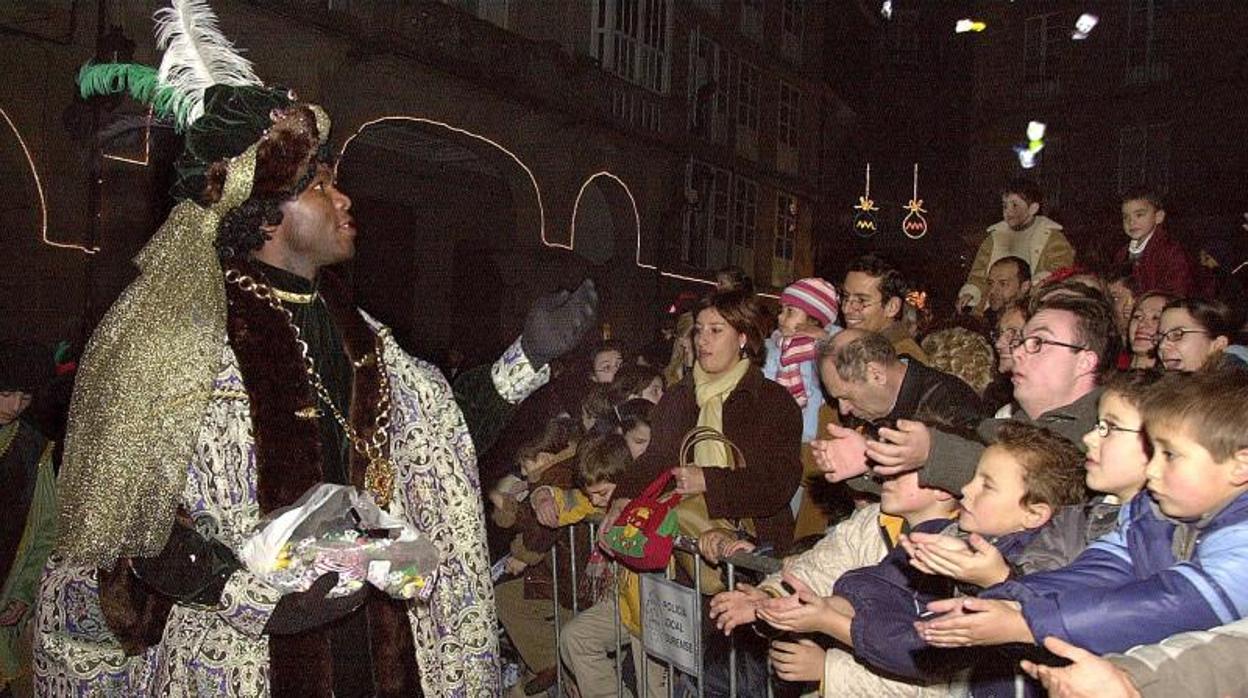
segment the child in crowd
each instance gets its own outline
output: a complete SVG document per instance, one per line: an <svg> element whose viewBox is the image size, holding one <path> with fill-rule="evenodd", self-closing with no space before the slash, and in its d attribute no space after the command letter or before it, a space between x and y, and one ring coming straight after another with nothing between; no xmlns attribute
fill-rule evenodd
<svg viewBox="0 0 1248 698"><path fill-rule="evenodd" d="M809 490L810 479L821 477L814 469L808 444L819 436L820 411L825 402L818 371L817 343L834 335L842 329L836 324L839 312L839 294L832 284L820 278L812 277L798 280L784 289L781 295L777 329L765 341L764 376L786 388L802 410L803 426L803 484L795 493L790 505L795 517L804 506L803 523L811 518L815 506ZM830 410L825 410L824 421L831 417ZM826 522L819 522L819 531L826 527Z"/></svg>
<svg viewBox="0 0 1248 698"><path fill-rule="evenodd" d="M518 563L507 570L514 574L522 574L523 578L498 584L496 594L500 621L534 677L526 689L543 690L554 682L556 655L553 629L552 588L553 573L549 563L550 550L555 547L561 581L568 579L567 571L575 560L576 570L589 571L595 548L586 531L580 531L573 549L565 532L557 529L578 523L602 509L614 488L612 479L632 464L633 460L622 436L617 433L583 439L576 448L575 468L562 468L561 476L548 478L531 494L532 509L522 510L516 525L518 533L511 545L511 559ZM597 584L561 584L559 589L560 617L561 624L572 618L573 596L575 592L577 608L590 607L607 587L600 579ZM547 512L555 508L553 521Z"/></svg>
<svg viewBox="0 0 1248 698"><path fill-rule="evenodd" d="M878 564L896 547L900 535L935 520L944 525L956 516L957 501L949 492L920 486L916 471L870 483L878 490L879 502L861 507L848 519L835 526L811 550L785 559L785 573L796 578L820 596L830 596L838 579L849 571ZM857 662L851 653L835 648L825 649L809 639L772 642L770 658L778 677L787 681L820 683L822 695L922 696L943 694L943 683L904 682L884 676ZM741 624L755 622L758 611L766 600L789 595L779 573L766 578L755 588L741 583L735 591L723 592L712 599L710 615L725 635ZM753 551L752 543L737 540L727 532L716 530L705 534L698 540L705 556L713 560L740 551Z"/></svg>
<svg viewBox="0 0 1248 698"><path fill-rule="evenodd" d="M615 407L615 414L617 421L617 430L624 438L630 452L635 460L648 448L651 438L650 413L654 405L647 398L633 398Z"/></svg>
<svg viewBox="0 0 1248 698"><path fill-rule="evenodd" d="M823 400L817 366L817 342L838 332L840 328L835 325L839 310L839 296L834 286L821 278L804 278L785 288L781 295L777 329L766 341L766 359L763 370L766 377L779 383L789 391L803 411L803 443L808 442L817 437L817 415Z"/></svg>
<svg viewBox="0 0 1248 698"><path fill-rule="evenodd" d="M590 371L589 376L592 383L607 385L613 382L618 371L624 364L624 353L622 348L616 343L609 340L596 345L590 352Z"/></svg>
<svg viewBox="0 0 1248 698"><path fill-rule="evenodd" d="M912 680L932 680L959 669L958 659L943 652L929 650L914 626L928 601L946 598L956 591L973 594L979 589L965 585L956 587L949 578L922 573L910 565L907 550L897 547L880 564L844 573L835 585L835 597L821 597L793 574L784 574L784 580L797 592L795 596L764 601L757 615L780 630L826 633L853 650L856 657L879 671ZM945 520L930 521L916 528L920 532L945 532L946 545L979 549L988 544L998 549L1008 561L1016 557L1059 507L1075 504L1083 499L1082 455L1072 443L1046 429L1012 422L1000 425L992 444L981 455L973 480L963 488L956 526Z"/></svg>
<svg viewBox="0 0 1248 698"><path fill-rule="evenodd" d="M948 576L961 581L987 586L1004 581L1013 573L1027 574L1057 569L1070 563L1094 540L1114 530L1121 505L1132 500L1145 486L1149 455L1142 425L1140 405L1146 392L1161 376L1156 372L1136 370L1113 375L1109 378L1099 399L1097 424L1082 438L1086 449L1085 480L1088 489L1100 494L1087 502L1062 508L1025 548L1011 566L994 549L981 546L979 551L958 548L949 550L928 534L916 533L905 542L911 552L912 564L926 572Z"/></svg>
<svg viewBox="0 0 1248 698"><path fill-rule="evenodd" d="M615 697L618 679L612 654L621 651L616 620L618 615L631 642L636 677L642 676L641 658L646 656L637 634L640 630L634 618L619 608L637 609L639 589L636 576L622 569L619 584L619 596L610 593L612 586L608 564L596 549L586 564L586 585L597 602L573 618L562 630L559 649L564 664L573 673L581 698ZM634 462L624 438L621 434L612 434L591 441L581 462L577 491L542 490L534 494L533 505L547 510L560 526L579 522L590 516L601 516L615 489L616 477ZM647 659L647 687L642 693L653 698L666 695L666 677L663 665L652 659Z"/></svg>
<svg viewBox="0 0 1248 698"><path fill-rule="evenodd" d="M665 388L664 381L658 370L652 367L638 364L625 365L618 371L612 384L612 401L617 404L636 398L643 398L656 405L662 397Z"/></svg>
<svg viewBox="0 0 1248 698"><path fill-rule="evenodd" d="M1120 512L1118 529L1091 544L1071 565L1061 569L1010 580L984 593L984 597L1004 600L933 604L932 611L953 612L949 618L925 624L924 635L935 644L998 644L1008 642L1036 643L1051 636L1097 653L1120 652L1136 645L1153 643L1176 633L1214 628L1243 618L1248 608L1248 586L1242 584L1248 565L1248 424L1242 408L1248 397L1248 372L1224 370L1165 376L1147 392L1140 409L1153 452L1147 468L1147 492L1141 492Z"/></svg>
<svg viewBox="0 0 1248 698"><path fill-rule="evenodd" d="M573 420L566 418L554 418L548 422L539 437L519 448L516 455L519 473L511 473L501 478L489 491L487 497L491 504L491 521L501 528L508 529L514 525L517 512L535 483L542 483L544 474L553 466L566 461L570 464L580 437L580 428Z"/></svg>
<svg viewBox="0 0 1248 698"><path fill-rule="evenodd" d="M1121 205L1123 229L1129 239L1118 251L1115 258L1116 262L1129 264L1139 292L1162 291L1181 297L1205 295L1209 292L1201 268L1179 242L1169 235L1164 224L1166 212L1160 196L1154 191L1145 187L1136 187L1124 194Z"/></svg>

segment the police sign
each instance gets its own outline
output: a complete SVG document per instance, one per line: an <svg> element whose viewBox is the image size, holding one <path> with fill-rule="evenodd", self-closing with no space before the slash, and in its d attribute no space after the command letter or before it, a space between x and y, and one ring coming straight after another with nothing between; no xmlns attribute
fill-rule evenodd
<svg viewBox="0 0 1248 698"><path fill-rule="evenodd" d="M658 573L641 575L640 591L642 615L642 640L648 653L669 662L678 669L692 675L699 675L701 611L699 594L694 590L668 580Z"/></svg>

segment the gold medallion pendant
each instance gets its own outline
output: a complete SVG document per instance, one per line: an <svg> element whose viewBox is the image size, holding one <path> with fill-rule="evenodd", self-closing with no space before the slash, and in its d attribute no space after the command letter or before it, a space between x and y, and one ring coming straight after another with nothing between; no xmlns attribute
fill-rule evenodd
<svg viewBox="0 0 1248 698"><path fill-rule="evenodd" d="M389 506L392 495L395 477L393 464L387 459L383 457L378 457L371 460L365 472L364 481L365 488L373 494L376 504L383 509Z"/></svg>

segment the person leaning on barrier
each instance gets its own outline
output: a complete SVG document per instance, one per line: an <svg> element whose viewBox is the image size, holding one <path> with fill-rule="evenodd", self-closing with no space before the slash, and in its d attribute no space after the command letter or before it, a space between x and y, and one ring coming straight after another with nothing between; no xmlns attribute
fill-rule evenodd
<svg viewBox="0 0 1248 698"><path fill-rule="evenodd" d="M1114 323L1113 309L1106 297L1094 291L1071 290L1042 297L1013 346L1014 406L1010 420L1047 427L1076 444L1095 425L1100 378L1113 369L1119 342ZM874 471L885 476L919 468L923 484L956 492L973 478L973 467L985 447L980 443L913 421L900 421L895 429L879 429L880 439L865 442L865 457L875 462ZM838 438L837 450L825 449L824 463L829 468L845 467L845 463L857 463L864 455ZM1004 419L986 419L977 427L982 437L990 435Z"/></svg>
<svg viewBox="0 0 1248 698"><path fill-rule="evenodd" d="M660 473L681 463L680 445L686 433L696 426L709 426L720 431L743 452L746 467L733 470L720 467L728 462L727 450L697 448L694 467L675 468L677 491L688 497L703 495L711 519L753 519L758 537L783 552L792 542L793 518L788 505L799 484L802 470L800 455L802 424L800 409L784 387L765 379L759 367L763 345L762 318L754 298L739 292L716 293L704 298L695 317L694 344L697 361L691 375L669 389L652 412L652 443L635 468L621 475L603 530L607 530L624 505Z"/></svg>
<svg viewBox="0 0 1248 698"><path fill-rule="evenodd" d="M819 364L820 377L826 392L838 404L843 425L828 425L829 439L817 440L811 446L816 463L831 482L846 481L852 488L866 478L866 461L861 456L865 448L864 432L884 434L912 428L921 417L959 429L970 428L990 414L974 391L959 378L930 368L916 361L900 358L887 338L881 334L848 328L831 339L821 349ZM842 452L857 452L858 458L842 457Z"/></svg>
<svg viewBox="0 0 1248 698"><path fill-rule="evenodd" d="M821 596L831 596L836 582L845 572L880 563L897 545L901 535L931 520L946 520L954 516L958 504L949 492L921 487L917 475L910 473L871 482L881 501L859 508L851 517L832 528L812 549L785 559L783 572L767 576L756 588L741 583L735 591L723 592L712 599L710 615L726 636L741 624L754 622L764 601L790 595L785 578L795 578ZM785 680L819 682L821 696L854 695L910 697L943 695L947 687L942 681L931 684L902 682L875 672L855 659L853 654L837 648L825 649L806 637L795 641L772 642L770 657L778 677ZM713 560L754 549L752 544L718 531L705 534L698 541L704 555Z"/></svg>

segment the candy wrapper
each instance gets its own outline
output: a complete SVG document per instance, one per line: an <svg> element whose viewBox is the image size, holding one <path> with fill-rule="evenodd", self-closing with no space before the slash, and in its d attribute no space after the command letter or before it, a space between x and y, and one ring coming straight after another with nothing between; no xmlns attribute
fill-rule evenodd
<svg viewBox="0 0 1248 698"><path fill-rule="evenodd" d="M317 578L329 572L338 572L339 580L329 596L345 596L370 583L395 598L427 600L431 594L440 555L432 542L405 522L381 510L369 494L345 485L321 484L310 489L293 505L270 514L241 548L239 556L248 569L275 587L287 593L306 591Z"/></svg>

